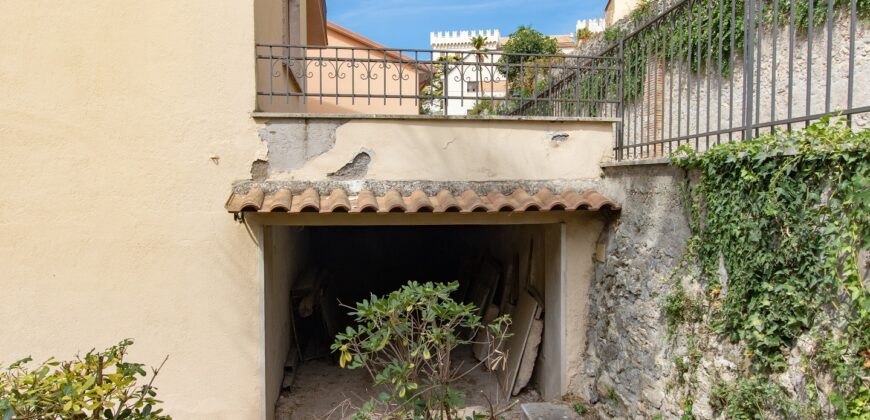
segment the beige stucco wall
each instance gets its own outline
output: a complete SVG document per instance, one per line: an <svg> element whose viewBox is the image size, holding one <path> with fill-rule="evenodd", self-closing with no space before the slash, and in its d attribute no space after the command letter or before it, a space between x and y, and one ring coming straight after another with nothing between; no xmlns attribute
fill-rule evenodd
<svg viewBox="0 0 870 420"><path fill-rule="evenodd" d="M372 119L346 121L335 130L333 145L323 153L306 161L296 168L283 167L274 163L270 177L276 180L323 180L354 158L358 153L365 152L372 157L365 177L370 180L419 180L442 181L465 180L500 180L591 179L600 177L600 162L611 154L612 142L612 123L583 121L571 122L480 120ZM276 154L294 150L293 146L278 145L275 139L269 143L271 161L277 162L279 158ZM286 141L305 142L310 145L314 140L293 139ZM272 130L281 120L273 120ZM287 123L301 124L298 119Z"/></svg>
<svg viewBox="0 0 870 420"><path fill-rule="evenodd" d="M594 258L604 257L596 254L598 250L597 245L603 231L607 226L604 218L598 215L581 220L565 224L564 234L566 239L564 252L566 281L564 293L566 305L563 321L566 326L565 349L566 347L565 360L566 369L563 383L566 391L578 395L580 387L579 379L583 373L583 352L586 348L586 337L588 328L589 300L588 293L594 279Z"/></svg>
<svg viewBox="0 0 870 420"><path fill-rule="evenodd" d="M284 375L284 365L290 348L292 333L289 305L291 288L309 256L308 243L308 232L299 227L274 226L264 228L262 237L265 270L263 291L265 371L265 382L266 418L271 419L282 386Z"/></svg>
<svg viewBox="0 0 870 420"><path fill-rule="evenodd" d="M249 117L255 107L254 2L221 2L158 0L146 2L93 1L64 4L43 0L22 1L0 0L0 191L0 261L4 262L0 285L0 362L30 354L37 360L53 355L66 358L78 351L106 347L127 336L136 339L130 359L157 365L167 353L171 356L156 384L167 411L180 419L250 419L266 415L266 383L265 366L280 359L280 351L265 359L263 312L263 271L257 243L263 238L255 217L247 225L234 222L223 207L233 181L250 178L251 162L266 157L266 145L257 135L262 126ZM360 121L341 125L335 147L289 175L298 179L321 179L348 161L361 147L374 150L371 177L428 179L591 178L599 176L598 162L610 146L610 123L565 123ZM553 143L547 132L568 132L568 141Z"/></svg>
<svg viewBox="0 0 870 420"><path fill-rule="evenodd" d="M640 3L640 0L609 0L609 1L605 9L605 24L609 26L629 15L634 8Z"/></svg>
<svg viewBox="0 0 870 420"><path fill-rule="evenodd" d="M137 339L129 359L158 365L166 354L171 355L156 384L167 411L179 419L247 419L260 417L261 374L258 254L255 238L245 225L234 223L223 207L232 180L249 177L250 162L262 151L250 113L254 106L253 9L251 1L89 1L73 2L1 0L0 9L0 188L5 198L0 199L0 321L0 360L7 362L30 353L37 361L51 355L68 358L78 351L108 346L127 336Z"/></svg>
<svg viewBox="0 0 870 420"><path fill-rule="evenodd" d="M253 0L255 37L256 43L270 46L262 46L256 49L256 55L260 57L256 62L257 77L257 90L264 93L301 92L304 87L305 80L296 78L292 72L282 63L281 58L296 57L303 55L301 49L292 49L281 45L308 45L309 28L316 33L315 26L325 24L325 21L313 22L311 26L303 17L318 16L319 10L309 10L309 0ZM260 96L257 100L257 109L262 111L281 112L307 112L306 105L300 97L276 96L272 97Z"/></svg>

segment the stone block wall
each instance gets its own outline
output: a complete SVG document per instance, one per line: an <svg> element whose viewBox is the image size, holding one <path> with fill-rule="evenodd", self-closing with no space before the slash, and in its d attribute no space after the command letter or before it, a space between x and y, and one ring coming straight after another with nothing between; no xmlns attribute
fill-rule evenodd
<svg viewBox="0 0 870 420"><path fill-rule="evenodd" d="M679 188L686 178L682 170L666 165L612 167L605 169L604 189L622 203L623 209L620 216L605 232L599 242L606 247L603 260L598 260L589 296L587 345L583 352L583 369L579 377L571 378L572 387L604 417L648 418L661 413L664 417L679 416L679 404L666 394L667 385L673 374L669 359L673 349L669 346L661 304L670 287L664 280L680 260L690 230L681 207Z"/></svg>
<svg viewBox="0 0 870 420"><path fill-rule="evenodd" d="M602 418L678 418L688 411L697 419L721 418L711 404L711 390L719 380L734 381L745 367L746 358L741 347L708 331L692 329L688 334L669 334L664 313L665 300L677 283L689 294L696 296L703 293L704 287L691 278L671 278L671 274L680 263L691 232L683 206L682 192L687 184L696 182L698 175L666 164L606 167L599 191L622 204L621 213L607 227L598 242L601 249L595 263L595 272L589 289L586 340L580 372L569 378L569 387ZM804 357L813 354L818 343L807 333L789 350L784 371L772 379L785 391L789 399L804 407L811 401L820 401L823 415L832 415L831 406L820 397L834 392L830 376L808 376ZM865 284L869 288L870 258L865 250L859 256L859 265ZM678 365L691 357L696 358L689 368Z"/></svg>

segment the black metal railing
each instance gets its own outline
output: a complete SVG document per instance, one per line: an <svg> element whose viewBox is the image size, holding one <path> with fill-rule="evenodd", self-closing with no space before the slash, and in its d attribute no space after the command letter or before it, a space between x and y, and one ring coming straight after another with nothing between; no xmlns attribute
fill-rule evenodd
<svg viewBox="0 0 870 420"><path fill-rule="evenodd" d="M297 100L308 105L308 112L339 112L466 115L481 114L560 117L601 117L617 119L614 153L616 160L666 157L685 143L700 152L720 143L750 138L779 129L798 129L828 114L840 114L854 127L870 127L870 63L870 8L858 6L867 0L809 0L805 3L785 0L682 0L624 35L595 56L508 54L497 51L469 51L300 46L257 44L259 103L280 104Z"/></svg>
<svg viewBox="0 0 870 420"><path fill-rule="evenodd" d="M623 69L622 112L615 147L615 156L618 160L666 157L686 143L699 152L719 143L751 138L778 129L800 128L828 114L840 114L856 127L870 126L870 92L860 87L870 81L870 67L867 20L870 16L870 9L859 10L859 0L811 0L804 2L777 0L683 0L630 33L601 54L618 56Z"/></svg>
<svg viewBox="0 0 870 420"><path fill-rule="evenodd" d="M507 54L496 51L468 51L397 49L327 46L309 46L257 44L258 74L258 95L263 108L298 101L306 105L307 112L356 112L361 113L458 115L477 114L567 117L585 117L596 116L618 118L620 105L618 57L588 57L559 54ZM562 83L568 74L576 75L576 83Z"/></svg>

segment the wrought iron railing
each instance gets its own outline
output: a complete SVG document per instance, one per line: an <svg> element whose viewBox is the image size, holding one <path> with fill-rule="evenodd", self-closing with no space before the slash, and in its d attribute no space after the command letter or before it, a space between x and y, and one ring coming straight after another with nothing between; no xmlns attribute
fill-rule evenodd
<svg viewBox="0 0 870 420"><path fill-rule="evenodd" d="M870 127L870 41L870 10L862 0L682 0L625 35L595 56L508 54L497 51L464 51L270 45L257 45L259 103L280 104L297 100L308 105L308 112L350 112L392 114L482 114L561 117L609 117L617 120L614 154L617 160L665 157L686 143L699 152L722 142L737 141L781 128L789 130L801 127L828 114L841 114L854 127Z"/></svg>
<svg viewBox="0 0 870 420"><path fill-rule="evenodd" d="M684 143L701 152L718 143L750 138L779 129L793 130L829 114L841 114L851 125L866 128L870 125L870 90L865 88L870 81L870 30L867 25L870 12L863 0L811 0L802 2L778 0L682 0L630 33L600 54L619 57L623 69L621 115L615 148L615 157L620 160L666 157Z"/></svg>
<svg viewBox="0 0 870 420"><path fill-rule="evenodd" d="M257 44L258 75L258 97L263 108L299 101L310 112L459 115L476 114L570 117L604 116L614 118L619 116L620 96L618 90L620 74L617 57L588 57L559 54L507 54L496 51L417 50L330 46L308 46ZM579 83L558 83L570 74L583 75Z"/></svg>

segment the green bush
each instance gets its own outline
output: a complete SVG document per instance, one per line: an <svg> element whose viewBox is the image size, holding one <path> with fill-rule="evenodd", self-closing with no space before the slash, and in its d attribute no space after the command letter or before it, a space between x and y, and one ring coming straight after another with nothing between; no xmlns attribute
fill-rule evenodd
<svg viewBox="0 0 870 420"><path fill-rule="evenodd" d="M32 368L28 366L32 360L29 356L5 367L0 364L0 416L1 420L24 419L140 419L144 420L171 419L169 415L163 415L153 382L162 366L152 370L151 380L146 384L138 385L137 380L147 376L142 364L123 361L129 347L134 340L126 339L102 352L89 351L82 357L77 355L72 361L59 361L51 358Z"/></svg>
<svg viewBox="0 0 870 420"><path fill-rule="evenodd" d="M356 418L362 419L377 418L455 418L457 409L464 405L464 396L450 387L453 382L475 367L452 366L451 351L460 345L472 343L477 331L485 327L489 352L485 360L489 369L496 370L504 367L505 359L498 345L507 336L506 329L510 322L507 316L499 317L488 325L483 325L475 305L458 303L449 296L458 289L458 282L446 284L429 282L422 284L413 281L386 296L380 297L372 295L370 299L358 303L350 315L354 317L356 325L347 327L346 331L338 334L331 350L339 353L340 366L352 369L365 368L383 392L360 409Z"/></svg>

